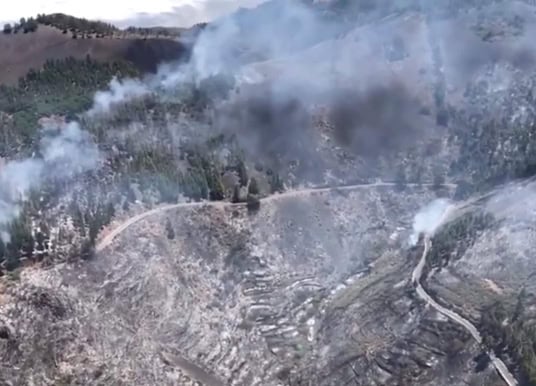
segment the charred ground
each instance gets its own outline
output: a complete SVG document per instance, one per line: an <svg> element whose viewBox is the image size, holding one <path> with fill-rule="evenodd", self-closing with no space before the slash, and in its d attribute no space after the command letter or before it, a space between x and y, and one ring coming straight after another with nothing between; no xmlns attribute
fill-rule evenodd
<svg viewBox="0 0 536 386"><path fill-rule="evenodd" d="M43 178L16 201L8 188L0 197L18 210L2 227L11 236L0 243L3 279L0 300L0 380L19 385L51 379L63 384L186 384L188 377L209 384L309 385L372 384L489 385L502 382L465 331L428 308L417 299L408 279L423 246L408 246L412 217L421 205L436 197L474 198L498 185L534 174L534 67L530 37L535 24L531 5L521 2L494 2L481 9L473 2L444 2L430 8L419 2L324 2L303 7L301 2L274 1L206 27L186 57L197 75L190 79L173 64L152 75L142 75L160 60L183 55L181 42L133 29L122 34L112 27L59 16L44 20L35 32L2 35L0 42L15 55L28 55L18 83L0 87L2 150L8 170L25 160L44 162ZM533 268L518 240L532 227L517 216L505 225L491 209L462 217L435 235L425 285L439 300L480 326L487 346L503 357L521 381L533 382L532 286L515 284L521 278L528 284ZM78 158L46 158L57 135L79 151L79 137L62 138L66 128L77 134L87 132L100 154L90 168L65 177L55 172ZM129 227L105 250L94 249L108 232L152 207L205 200L213 202L156 212ZM354 185L357 189L306 190L311 187ZM53 138L37 122L55 127ZM118 77L98 99L92 96ZM304 191L285 196L263 197L294 190ZM17 54L13 41L29 49ZM512 250L520 255L505 263Z"/></svg>

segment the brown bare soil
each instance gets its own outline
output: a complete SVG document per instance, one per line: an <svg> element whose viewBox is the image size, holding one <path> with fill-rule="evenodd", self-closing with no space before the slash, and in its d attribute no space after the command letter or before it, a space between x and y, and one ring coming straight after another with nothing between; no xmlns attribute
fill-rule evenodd
<svg viewBox="0 0 536 386"><path fill-rule="evenodd" d="M167 38L142 38L134 36L124 35L120 37L82 38L73 39L71 32L64 34L56 28L40 25L36 33L0 34L0 84L13 85L31 69L39 70L47 60L71 57L82 59L89 55L96 60L106 62L116 60L126 60L131 62L143 72L154 72L160 62L179 59L185 55L187 51L186 47L178 41Z"/></svg>

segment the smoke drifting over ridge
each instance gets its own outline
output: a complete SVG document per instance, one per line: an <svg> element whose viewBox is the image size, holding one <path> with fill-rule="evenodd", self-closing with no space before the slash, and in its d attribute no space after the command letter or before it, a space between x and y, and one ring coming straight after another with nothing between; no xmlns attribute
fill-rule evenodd
<svg viewBox="0 0 536 386"><path fill-rule="evenodd" d="M209 24L200 34L193 45L190 59L187 63L162 65L156 75L139 80L115 81L110 85L110 90L98 93L92 113L106 113L116 104L153 93L172 93L184 83L196 85L213 76L223 74L235 77L237 88L225 102L216 104L212 125L213 130L238 134L238 139L254 153L264 155L276 153L298 155L304 160L314 156L313 105L327 106L335 141L358 156L370 157L402 151L428 135L440 122L443 126L449 124L443 115L451 102L458 103L467 83L489 66L511 65L515 68L534 67L534 48L530 38L533 18L521 2L497 2L475 12L446 12L449 2L440 2L431 6L417 0L404 7L391 1L348 6L359 17L346 14L342 2L287 1L275 0L266 2L253 10L243 10ZM405 8L408 16L385 18L398 8ZM512 23L494 23L499 14ZM486 41L488 29L498 36ZM464 4L469 9L477 3Z"/></svg>

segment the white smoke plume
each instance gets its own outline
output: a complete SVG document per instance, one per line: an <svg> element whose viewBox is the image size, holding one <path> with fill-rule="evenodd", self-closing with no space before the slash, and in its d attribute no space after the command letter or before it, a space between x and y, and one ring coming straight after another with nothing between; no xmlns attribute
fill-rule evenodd
<svg viewBox="0 0 536 386"><path fill-rule="evenodd" d="M72 122L63 127L43 127L44 135L40 143L39 154L35 154L31 157L26 159L9 161L4 165L0 167L0 227L4 226L15 219L20 211L20 206L27 198L29 192L33 189L38 189L47 178L61 179L73 176L96 167L99 159L99 151L89 134L81 129L78 123Z"/></svg>
<svg viewBox="0 0 536 386"><path fill-rule="evenodd" d="M262 5L256 10L242 10L217 20L208 25L197 37L191 51L191 55L187 63L173 64L161 64L156 74L139 79L112 80L108 90L99 92L95 95L93 107L87 114L91 115L108 113L115 105L138 98L153 92L172 90L181 84L193 82L198 85L203 80L218 74L232 74L239 81L244 79L243 71L253 71L243 65L253 61L268 61L294 54L297 49L332 34L336 27L332 24L320 19L317 14L301 2L275 0ZM187 33L184 44L188 45Z"/></svg>
<svg viewBox="0 0 536 386"><path fill-rule="evenodd" d="M371 58L385 50L397 40L402 49L417 62L411 62L416 72L430 64L432 54L427 40L430 31L437 36L433 39L444 40L445 74L453 79L469 79L485 64L491 62L511 62L522 69L534 65L534 45L531 39L535 30L528 28L532 23L527 19L527 31L519 40L519 44L490 44L476 36L473 28L453 28L456 24L443 22L440 18L431 17L429 25L423 22L425 18L409 13L407 18L395 18L383 21L374 28L352 25L343 9L338 10L343 14L336 17L327 17L334 12L335 5L329 4L343 2L314 0L306 1L272 0L259 5L255 10L241 10L211 22L196 38L189 62L179 66L162 66L157 75L140 80L112 81L109 90L96 94L92 113L106 112L115 104L142 96L163 86L169 88L188 79L198 81L219 73L233 73L239 80L259 78L259 71L247 64L257 63L262 73L282 73L295 84L299 79L309 87L304 94L309 94L313 83L334 89L332 76L335 72L346 84L350 80L358 84L389 81L392 66L387 66L387 74L383 64L371 62ZM377 4L361 5L357 2L345 2L348 12L357 12L364 17L372 17L377 14L389 15L400 9L417 9L432 16L438 7L443 9L448 2L442 2L436 7L423 2L408 2L386 1ZM496 4L490 7L489 13L522 14L529 16L528 6L519 2L507 2L513 4ZM408 79L408 86L413 87L415 81L409 73L402 77L395 72L395 77ZM278 60L288 61L284 71L279 66ZM460 15L458 22L472 24ZM214 8L219 1L213 0L208 8ZM296 55L307 48L306 56ZM290 59L294 60L291 66L287 66Z"/></svg>
<svg viewBox="0 0 536 386"><path fill-rule="evenodd" d="M451 201L447 199L436 199L422 208L414 217L413 227L413 231L409 241L411 245L416 245L421 234L428 236L432 236L446 218L446 216L453 205Z"/></svg>
<svg viewBox="0 0 536 386"><path fill-rule="evenodd" d="M42 160L45 165L49 166L56 165L56 170L55 177L66 177L96 168L99 157L99 152L97 146L93 141L89 133L81 129L78 123L72 121L64 127L59 129L48 128L41 142L41 146Z"/></svg>
<svg viewBox="0 0 536 386"><path fill-rule="evenodd" d="M118 80L117 78L113 78L109 85L109 90L99 91L95 94L93 106L87 113L90 116L109 113L112 108L119 103L141 97L150 93L150 89L148 85L142 81L135 79Z"/></svg>

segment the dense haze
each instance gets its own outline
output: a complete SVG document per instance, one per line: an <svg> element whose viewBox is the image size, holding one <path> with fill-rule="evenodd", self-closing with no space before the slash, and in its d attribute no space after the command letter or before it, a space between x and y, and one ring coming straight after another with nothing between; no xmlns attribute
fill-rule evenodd
<svg viewBox="0 0 536 386"><path fill-rule="evenodd" d="M141 79L113 80L108 90L98 91L88 116L108 114L116 105L151 94L167 96L187 83L200 88L204 81L220 76L234 79L234 92L211 95L215 102L210 113L211 131L238 134L238 140L250 154L276 159L289 154L307 164L318 165L319 160L313 161L317 134L313 127L313 105L328 106L335 141L354 154L366 158L403 151L430 134L435 124L446 125L448 121L438 118L448 107L450 94L463 93L464 84L485 68L506 64L524 71L534 66L534 49L532 41L533 24L521 17L524 5L515 2L510 6L493 2L485 12L492 16L484 21L471 13L459 12L459 21L474 20L476 33L469 35L452 28L457 22L447 24L442 17L441 4L433 7L408 22L388 22L372 32L366 27L354 26L360 15L353 7L345 8L336 2L326 5L295 1L273 0L253 10L244 10L219 19L203 30L193 46L190 59L185 63L162 65L158 73ZM487 25L500 15L506 14L507 26L502 25L499 34L506 37L506 42L493 44L494 34L483 39L477 35L480 24ZM373 62L385 57L393 63L410 56L412 62L401 66L422 66L390 74L384 72L380 64L376 69ZM418 51L418 41L429 39L418 24L425 18L437 52ZM432 85L414 87L411 76L405 76L404 72L436 75ZM38 175L28 164L37 162L36 169L43 165L32 158L20 163L20 167ZM507 86L510 78L508 74L497 80L497 85ZM395 9L394 3L376 4L377 9ZM11 165L2 173L6 176L20 174L10 172L17 164ZM424 4L409 2L408 8L416 9ZM516 44L508 44L509 34L516 37ZM424 110L432 114L432 120L425 117ZM376 15L372 13L366 13L374 22ZM361 4L364 10L373 5ZM33 185L38 179L29 178Z"/></svg>
<svg viewBox="0 0 536 386"><path fill-rule="evenodd" d="M510 23L502 29L501 35L521 36L514 45L508 43L492 44L493 36L484 41L476 34L468 35L453 29L453 23L446 24L441 15L441 3L414 17L415 22L389 22L372 32L367 26L355 27L359 15L353 7L345 8L337 3L311 5L306 2L274 0L266 3L254 10L242 11L219 19L203 30L193 46L191 56L187 63L163 64L157 74L140 79L113 80L108 90L98 91L88 116L106 115L117 105L151 94L173 96L176 90L188 83L200 88L204 81L220 76L234 79L234 92L211 95L215 101L207 115L211 120L211 131L238 134L238 140L250 154L276 158L290 154L306 163L314 158L317 132L313 128L313 105L328 106L335 141L357 156L371 157L403 151L430 133L436 124L446 125L434 116L442 114L449 104L449 93L462 93L465 84L484 68L506 63L524 71L534 65L534 52L532 40L533 24L520 17L524 6L514 1L511 6L490 4L488 11L493 21L494 14L505 14ZM416 86L403 72L388 74L374 61L385 59L395 62L410 56L412 60L408 72L436 75L432 85ZM428 40L418 24L425 18L438 52L417 51L419 45L411 46L412 41ZM460 12L459 20L474 19L477 27L480 19L470 12L466 15ZM393 2L375 4L377 10L397 8ZM28 163L42 164L32 158L21 163L21 168L28 169ZM424 4L411 1L407 7L416 9ZM16 164L10 165L3 174L7 176ZM508 82L508 74L496 84ZM372 13L366 13L374 22L376 15ZM374 6L362 4L363 10Z"/></svg>

